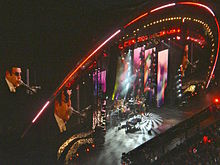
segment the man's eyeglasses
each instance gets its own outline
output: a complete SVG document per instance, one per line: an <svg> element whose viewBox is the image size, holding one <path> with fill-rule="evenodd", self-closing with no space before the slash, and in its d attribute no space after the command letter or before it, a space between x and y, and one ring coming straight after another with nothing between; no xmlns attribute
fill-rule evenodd
<svg viewBox="0 0 220 165"><path fill-rule="evenodd" d="M16 76L21 76L21 72L14 72L13 74Z"/></svg>

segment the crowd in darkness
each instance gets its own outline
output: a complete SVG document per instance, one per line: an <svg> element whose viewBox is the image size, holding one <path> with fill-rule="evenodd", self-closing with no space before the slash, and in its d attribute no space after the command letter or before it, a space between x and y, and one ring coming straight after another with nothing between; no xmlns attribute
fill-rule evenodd
<svg viewBox="0 0 220 165"><path fill-rule="evenodd" d="M219 122L210 126L205 130L196 135L182 144L176 147L175 149L168 153L162 158L155 162L156 164L158 163L164 165L185 164L189 165L193 164L204 165L209 165L220 164L220 124Z"/></svg>
<svg viewBox="0 0 220 165"><path fill-rule="evenodd" d="M122 155L122 164L130 165L130 164L134 165L143 164L150 164L173 165L177 164L190 165L196 164L203 165L215 165L220 164L220 120L216 120L211 122L213 124L205 126L205 129L200 129L195 132L195 134L185 139L181 137L182 140L176 142L175 147L171 150L167 149L170 148L166 144L161 141L165 140L155 142L155 146L153 145L154 143L150 143L146 146L144 146L138 150L125 154L124 152ZM217 110L215 115L218 116L219 111ZM168 134L168 136L176 136L173 134ZM166 139L165 136L160 139ZM172 141L171 139L167 141Z"/></svg>

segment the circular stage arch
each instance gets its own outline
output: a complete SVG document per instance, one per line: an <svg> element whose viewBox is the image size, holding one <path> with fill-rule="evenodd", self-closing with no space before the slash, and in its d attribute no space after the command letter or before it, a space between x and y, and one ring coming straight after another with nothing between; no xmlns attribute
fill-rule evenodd
<svg viewBox="0 0 220 165"><path fill-rule="evenodd" d="M135 44L142 44L147 42L147 44L151 42L157 46L157 42L162 43L163 47L167 45L165 39L169 39L181 40L184 38L184 43L189 41L204 50L207 46L208 50L208 57L210 62L207 67L207 71L204 84L205 88L208 88L212 78L214 74L215 69L218 59L220 40L219 24L214 12L207 6L203 4L199 3L191 2L181 2L166 4L150 10L146 12L132 20L122 27L117 30L105 40L97 47L95 48L79 62L67 76L43 106L41 110L37 114L32 121L33 124L47 107L54 99L59 92L67 85L71 85L78 76L88 67L93 63L95 58L99 58L97 56L103 53L103 49L109 46L113 45L113 41L117 42L120 49L125 50L127 46L128 48ZM185 24L189 26L191 30L189 34L192 35L187 35L181 32L187 32L187 28L186 28L180 24ZM192 24L196 26L203 30L198 31L189 25ZM189 12L194 12L194 15L190 16ZM200 15L196 14L195 15L195 11L199 11ZM179 26L174 26L177 24ZM152 27L156 27L155 29Z"/></svg>

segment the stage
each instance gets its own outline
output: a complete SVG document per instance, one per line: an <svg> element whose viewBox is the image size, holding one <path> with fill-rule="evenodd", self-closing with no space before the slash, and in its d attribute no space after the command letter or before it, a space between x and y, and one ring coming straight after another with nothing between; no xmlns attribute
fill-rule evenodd
<svg viewBox="0 0 220 165"><path fill-rule="evenodd" d="M139 123L140 129L136 131L132 132L126 132L126 128L121 128L122 125L126 123L129 119L123 121L117 126L110 128L106 131L104 147L101 149L88 154L88 156L76 158L79 160L75 160L68 162L71 164L91 164L104 165L121 164L121 159L122 153L126 153L134 149L144 143L148 141L158 135L166 131L170 128L183 121L198 113L207 107L211 104L215 95L216 91L215 92L202 94L200 97L196 98L189 103L183 107L179 107L165 106L161 108L150 108L145 115L145 119L152 120L143 126L142 127L143 123ZM160 119L161 123L155 122ZM177 144L173 144L174 146ZM149 132L147 131L152 130Z"/></svg>

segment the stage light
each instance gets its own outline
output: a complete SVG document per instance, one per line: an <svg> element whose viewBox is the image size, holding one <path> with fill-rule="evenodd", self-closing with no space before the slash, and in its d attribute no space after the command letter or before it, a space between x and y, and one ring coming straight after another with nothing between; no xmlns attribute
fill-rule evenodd
<svg viewBox="0 0 220 165"><path fill-rule="evenodd" d="M194 154L197 153L197 149L195 148L193 148L193 152Z"/></svg>
<svg viewBox="0 0 220 165"><path fill-rule="evenodd" d="M47 101L46 103L40 111L32 121L32 123L34 123L42 113L47 106L49 105L50 101Z"/></svg>
<svg viewBox="0 0 220 165"><path fill-rule="evenodd" d="M211 13L214 18L215 16L215 15L213 11L208 7L202 4L193 2L178 2L177 4L189 5L200 6L201 8L205 8L207 10Z"/></svg>
<svg viewBox="0 0 220 165"><path fill-rule="evenodd" d="M154 9L149 12L152 13L159 10L169 7L177 5L175 3L171 3L171 4L164 5L160 7Z"/></svg>
<svg viewBox="0 0 220 165"><path fill-rule="evenodd" d="M208 140L208 137L207 136L203 136L203 140L204 144L206 144Z"/></svg>
<svg viewBox="0 0 220 165"><path fill-rule="evenodd" d="M147 12L142 15L136 18L130 22L126 25L123 27L125 28L129 26L135 22L148 15L148 12Z"/></svg>
<svg viewBox="0 0 220 165"><path fill-rule="evenodd" d="M218 104L219 103L219 99L217 98L215 98L214 101L215 104Z"/></svg>

